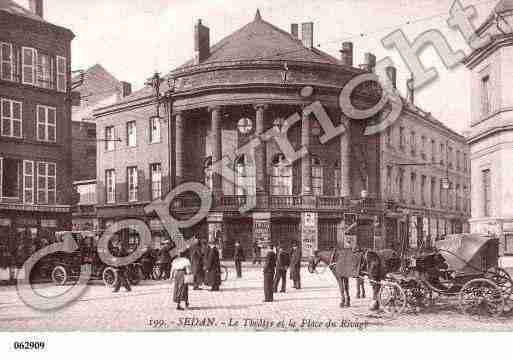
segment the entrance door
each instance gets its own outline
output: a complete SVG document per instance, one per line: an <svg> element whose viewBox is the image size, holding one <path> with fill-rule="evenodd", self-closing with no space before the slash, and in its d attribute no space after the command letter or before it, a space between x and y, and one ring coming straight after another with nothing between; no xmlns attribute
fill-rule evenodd
<svg viewBox="0 0 513 359"><path fill-rule="evenodd" d="M226 234L226 240L225 247L223 247L223 258L227 258L232 259L234 254L235 241L238 241L242 247L246 258L251 258L253 252L252 249L252 221L249 219L239 219L225 222Z"/></svg>
<svg viewBox="0 0 513 359"><path fill-rule="evenodd" d="M334 220L320 220L318 226L319 226L318 235L318 250L327 250L337 246L337 231L338 221Z"/></svg>
<svg viewBox="0 0 513 359"><path fill-rule="evenodd" d="M293 242L296 241L299 246L300 243L299 221L289 220L276 220L271 222L271 237L272 243L288 250L291 248Z"/></svg>

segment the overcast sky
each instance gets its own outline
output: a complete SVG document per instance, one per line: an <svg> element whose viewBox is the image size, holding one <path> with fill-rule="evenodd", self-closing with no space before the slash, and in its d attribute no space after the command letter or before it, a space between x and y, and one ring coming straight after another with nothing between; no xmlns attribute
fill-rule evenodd
<svg viewBox="0 0 513 359"><path fill-rule="evenodd" d="M86 69L98 62L119 79L132 82L135 90L142 86L145 78L150 77L155 70L165 73L191 58L193 54L193 25L200 17L211 30L211 44L216 42L253 20L257 8L260 8L263 19L283 29L288 31L291 23L314 21L314 41L319 48L337 57L341 42L353 40L355 48L355 64L363 63L364 52L373 52L379 59L388 55L394 60L398 68L398 88L404 93L406 79L409 75L397 51L385 49L380 42L382 38L396 29L402 29L412 41L418 34L430 29L438 29L445 35L453 48L470 52L460 34L447 27L448 12L454 0L237 0L45 0L45 16L47 20L71 29L76 35L72 47L72 69ZM422 53L422 58L426 67L435 66L439 73L439 80L416 92L416 103L452 128L460 132L468 126L470 106L469 74L464 65L452 70L446 70L433 49L429 48ZM479 25L489 14L498 0L463 0L464 6L474 4L478 13L475 24ZM403 25L410 21L433 16L440 15L413 24ZM15 0L24 6L28 0Z"/></svg>

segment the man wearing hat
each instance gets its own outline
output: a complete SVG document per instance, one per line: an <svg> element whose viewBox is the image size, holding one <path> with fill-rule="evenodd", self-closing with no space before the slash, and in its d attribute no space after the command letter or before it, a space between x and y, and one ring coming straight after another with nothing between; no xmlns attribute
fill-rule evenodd
<svg viewBox="0 0 513 359"><path fill-rule="evenodd" d="M301 281L300 277L301 261L302 255L301 248L299 248L297 242L293 243L292 251L290 267L290 278L293 282L293 287L296 289L301 289Z"/></svg>
<svg viewBox="0 0 513 359"><path fill-rule="evenodd" d="M288 267L290 264L290 259L289 255L286 250L282 247L280 247L277 255L277 259L276 272L274 280L274 290L275 294L278 290L278 287L281 280L281 288L280 292L284 293L286 290L286 275Z"/></svg>
<svg viewBox="0 0 513 359"><path fill-rule="evenodd" d="M201 246L200 240L195 236L191 239L192 243L190 248L190 252L193 278L194 276L193 290L198 290L203 282L204 278L203 259L203 250Z"/></svg>
<svg viewBox="0 0 513 359"><path fill-rule="evenodd" d="M273 282L275 273L276 263L276 255L274 251L274 247L269 242L265 260L263 268L264 282L264 295L265 297L264 302L273 302Z"/></svg>
<svg viewBox="0 0 513 359"><path fill-rule="evenodd" d="M234 259L237 276L237 278L242 278L242 263L245 259L244 252L238 241L236 241L235 244L234 255Z"/></svg>
<svg viewBox="0 0 513 359"><path fill-rule="evenodd" d="M220 258L219 251L217 247L218 242L216 241L209 244L210 248L208 252L206 264L207 278L207 282L210 287L211 285L211 291L218 291L221 283L221 277Z"/></svg>

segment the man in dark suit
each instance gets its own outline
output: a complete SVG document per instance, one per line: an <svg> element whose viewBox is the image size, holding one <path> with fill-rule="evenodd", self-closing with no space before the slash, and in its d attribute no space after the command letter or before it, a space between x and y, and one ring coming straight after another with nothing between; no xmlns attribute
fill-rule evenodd
<svg viewBox="0 0 513 359"><path fill-rule="evenodd" d="M263 268L264 282L264 295L265 297L264 302L273 302L273 282L275 273L276 263L276 255L273 246L269 245L264 264Z"/></svg>
<svg viewBox="0 0 513 359"><path fill-rule="evenodd" d="M114 288L113 292L119 292L121 286L124 286L127 292L131 291L130 283L128 279L127 266L116 266L117 278ZM129 254L126 248L119 239L115 244L118 251L120 257L125 257Z"/></svg>
<svg viewBox="0 0 513 359"><path fill-rule="evenodd" d="M220 260L219 251L217 248L216 244L212 244L208 253L206 267L207 271L207 275L208 285L211 286L211 291L219 291L220 286L221 282L221 275Z"/></svg>
<svg viewBox="0 0 513 359"><path fill-rule="evenodd" d="M191 262L191 266L193 277L194 277L193 290L198 290L203 282L204 278L203 257L203 251L200 241L194 237L192 246L190 248Z"/></svg>
<svg viewBox="0 0 513 359"><path fill-rule="evenodd" d="M261 249L259 245L255 242L254 241L253 248L253 259L252 264L261 264Z"/></svg>
<svg viewBox="0 0 513 359"><path fill-rule="evenodd" d="M290 270L290 278L293 282L293 287L296 289L301 289L301 281L300 277L301 261L302 253L300 248L298 247L297 242L293 244L291 259Z"/></svg>
<svg viewBox="0 0 513 359"><path fill-rule="evenodd" d="M244 252L238 241L235 244L234 256L235 268L236 268L237 278L242 278L242 263L245 259Z"/></svg>
<svg viewBox="0 0 513 359"><path fill-rule="evenodd" d="M274 292L276 293L278 289L278 286L280 282L282 283L280 292L284 293L286 290L286 275L288 267L290 264L290 259L289 254L285 250L285 249L280 247L279 252L277 256L277 261L276 272L274 280Z"/></svg>

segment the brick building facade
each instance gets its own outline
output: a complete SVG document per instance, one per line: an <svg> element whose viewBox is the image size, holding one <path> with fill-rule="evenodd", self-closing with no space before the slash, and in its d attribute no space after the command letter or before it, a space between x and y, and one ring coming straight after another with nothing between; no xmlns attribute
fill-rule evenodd
<svg viewBox="0 0 513 359"><path fill-rule="evenodd" d="M470 71L471 81L471 118L468 139L471 149L472 177L472 213L471 226L472 232L483 233L493 233L500 236L500 251L502 255L502 267L510 267L513 263L513 193L511 189L513 182L513 174L507 162L513 158L513 119L512 115L513 95L509 87L511 83L513 67L513 35L510 24L513 19L513 1L502 0L496 6L488 18L477 30L479 36L491 36L492 41L474 51L465 59L464 63Z"/></svg>
<svg viewBox="0 0 513 359"><path fill-rule="evenodd" d="M18 245L33 246L35 238L40 238L55 230L71 227L70 199L72 194L71 183L71 139L70 44L75 35L69 30L44 21L42 0L32 0L30 11L10 1L2 1L0 9L0 22L2 30L0 37L1 54L0 87L1 109L0 154L0 238L4 255L15 250Z"/></svg>
<svg viewBox="0 0 513 359"><path fill-rule="evenodd" d="M105 145L105 140L101 135L97 137L96 124L93 117L93 113L96 108L107 106L116 103L131 93L131 84L117 79L98 63L73 78L73 83L81 84L75 89L80 95L80 103L72 108L72 164L73 185L80 196L79 202L72 207L73 217L73 230L98 230L98 222L95 208L96 200L96 177L97 147Z"/></svg>
<svg viewBox="0 0 513 359"><path fill-rule="evenodd" d="M339 60L313 47L313 23L302 23L301 39L295 23L290 34L265 21L258 12L253 21L211 47L209 39L209 29L199 21L195 28L195 58L164 77L161 88L166 94L163 100L165 117L157 119L154 88L146 87L119 103L95 111L98 131L107 138L113 136L122 140L114 145L104 145L98 152L98 216L104 227L120 219L143 218L157 236L163 229L155 214L143 209L154 200L161 198L173 188L187 182L204 183L213 197L213 205L207 217L193 227L182 229L186 239L195 234L212 240L215 236L222 241L223 256L231 257L234 241L239 241L249 254L253 243L269 240L288 248L294 240L302 244L306 255L313 249L333 247L351 222L358 222L356 234L361 246L385 248L388 240L382 234L387 206L382 189L384 158L392 155L382 149L383 134L364 136L366 121L354 121L345 117L339 107L340 89L354 77L372 70L372 56L367 56L363 68L352 67L353 58L351 46L346 44ZM320 123L304 110L315 101L320 102L334 126L345 125L345 133L325 141ZM307 154L296 161L288 164L278 140L264 136L272 128L286 134L294 149L307 148ZM176 217L193 215L199 205L197 197L184 194L170 205L172 213ZM356 106L369 107L376 99L376 94L363 87L353 92L352 101ZM222 176L212 172L212 164L227 158L229 169L223 169ZM240 149L257 138L261 141L251 156ZM432 129L454 137L459 141L463 140L438 122ZM254 209L243 214L238 210L250 200L254 200ZM392 246L397 240L397 233L388 242ZM416 111L408 109L408 116L415 117ZM402 217L404 212L395 212L395 218ZM359 197L364 189L368 198ZM392 206L390 211L398 211L398 206Z"/></svg>

